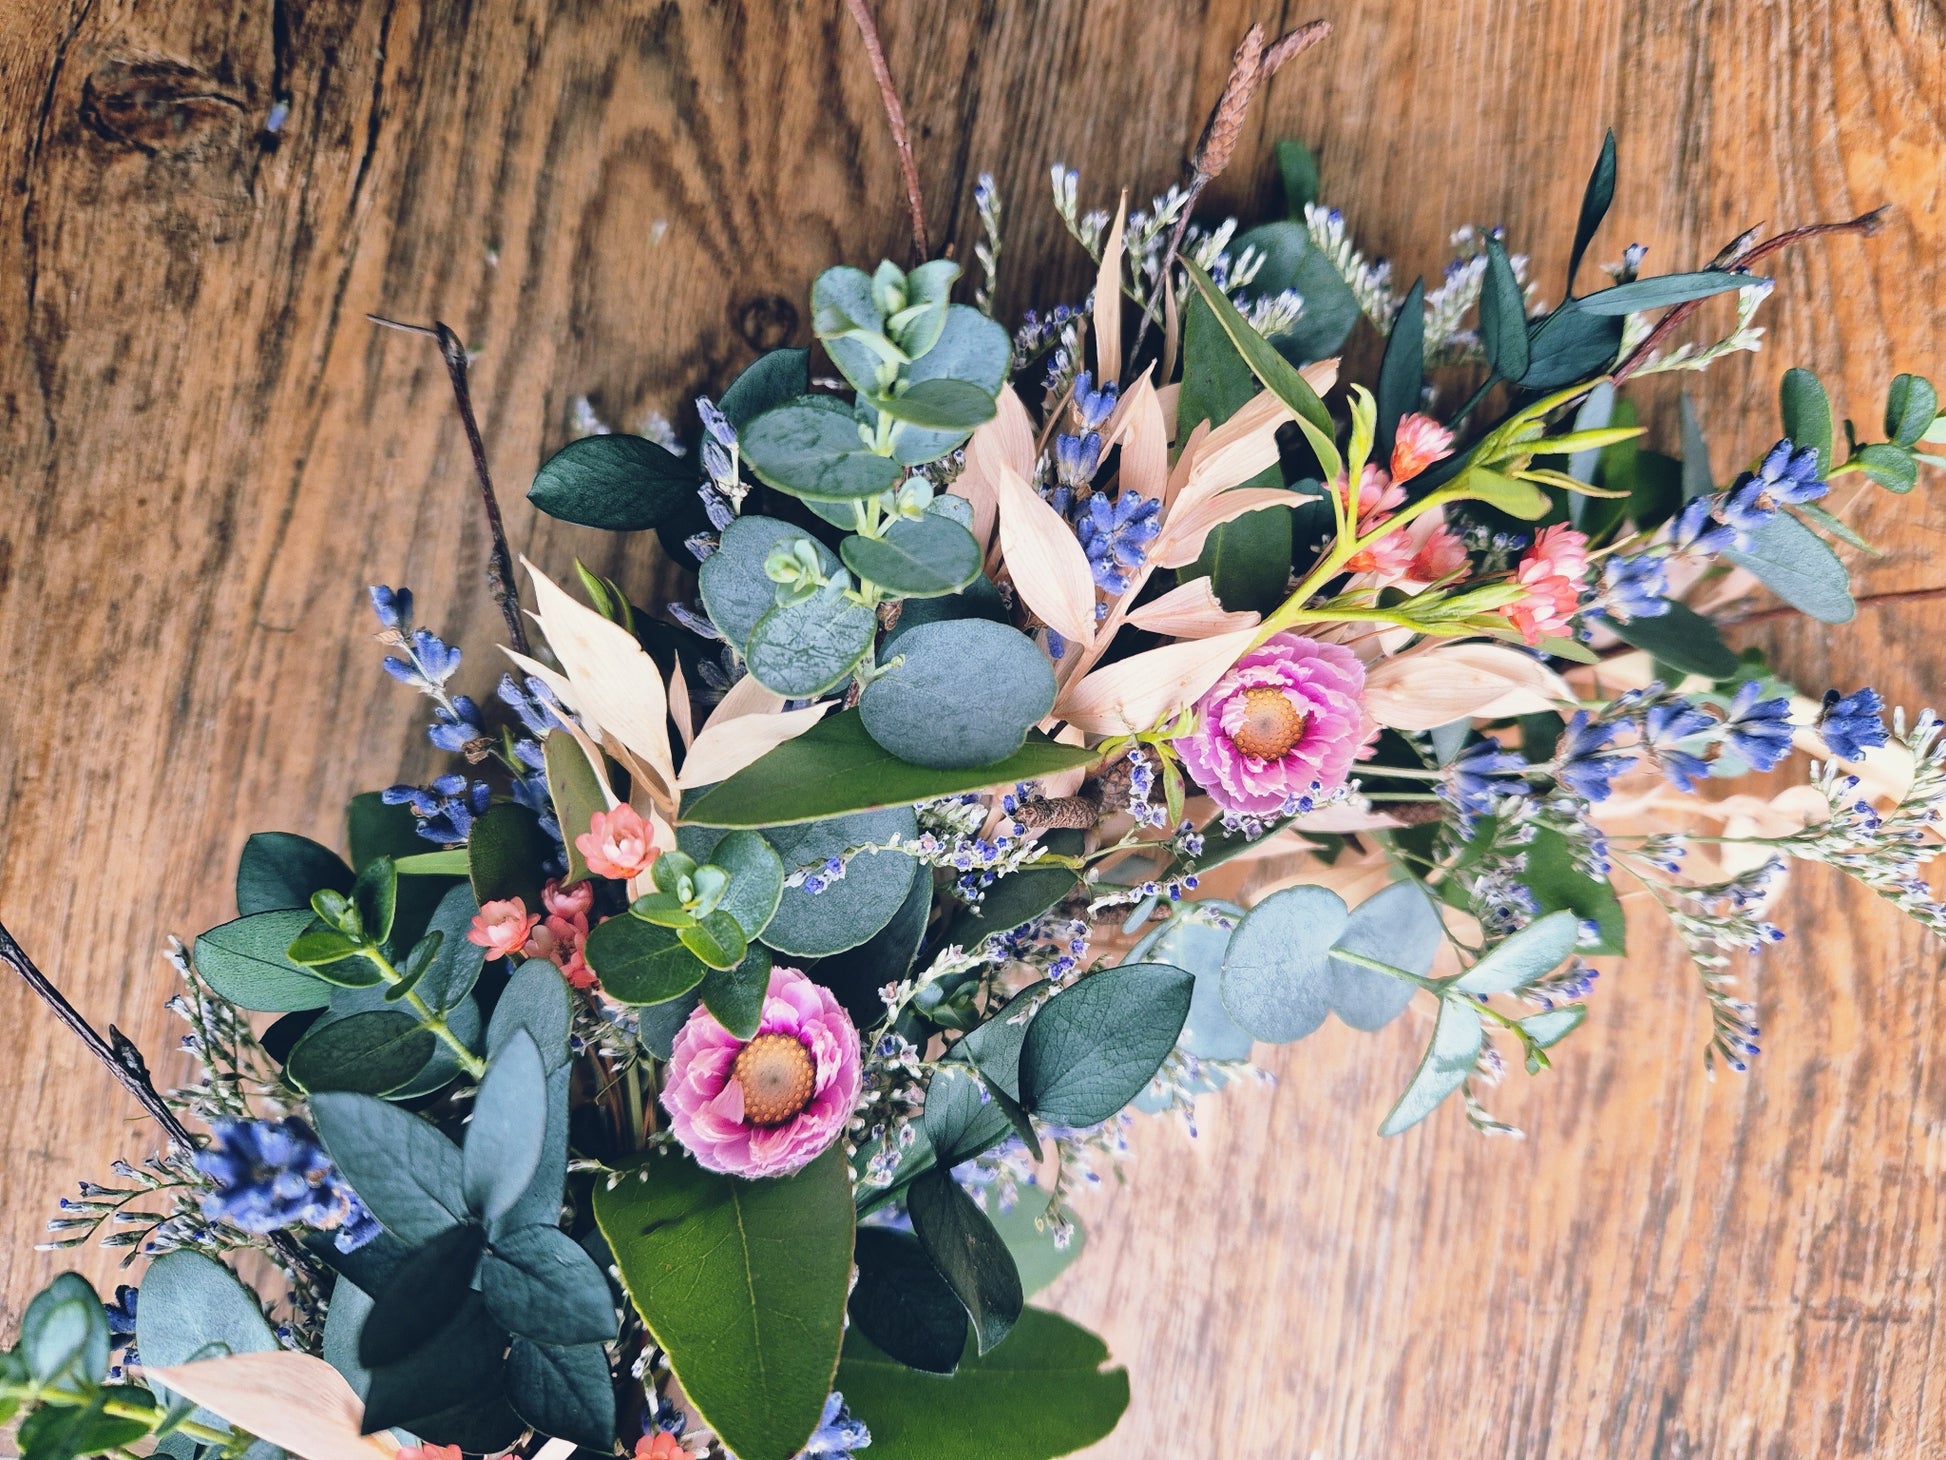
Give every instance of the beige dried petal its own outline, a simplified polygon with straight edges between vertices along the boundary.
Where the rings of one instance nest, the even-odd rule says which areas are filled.
[[[674,662],[669,683],[669,692],[671,717],[676,725],[685,750],[693,744],[696,732],[693,723],[693,709],[689,690],[679,656]]]
[[[999,504],[999,536],[1002,554],[1019,598],[1042,620],[1072,644],[1086,648],[1095,630],[1095,585],[1084,549],[1064,519],[1028,486],[1025,477],[1003,465],[994,474]]]
[[[1032,478],[1037,460],[1036,432],[1030,415],[1011,387],[1003,387],[996,399],[996,416],[978,428],[968,442],[964,467],[948,490],[968,500],[974,508],[973,534],[985,554],[991,548],[998,507],[996,473],[1008,468],[1024,478]]]
[[[279,1350],[235,1355],[146,1370],[144,1375],[222,1417],[237,1428],[307,1460],[390,1460],[401,1448],[388,1432],[360,1434],[364,1405],[342,1375],[325,1360],[308,1354]]]
[[[1166,494],[1169,472],[1167,423],[1157,390],[1150,375],[1145,374],[1127,388],[1105,428],[1103,452],[1118,444],[1121,449],[1118,481],[1120,491],[1132,491],[1145,498],[1162,499]]]
[[[1249,647],[1255,630],[1246,629],[1204,640],[1188,641],[1141,653],[1090,672],[1062,693],[1053,714],[1089,733],[1111,735],[1150,730],[1196,702]]]
[[[1103,247],[1098,269],[1093,313],[1098,380],[1097,387],[1119,382],[1121,373],[1122,273],[1127,196],[1125,189],[1120,199],[1112,227]]]
[[[1173,441],[1177,433],[1178,409],[1181,388],[1179,383],[1173,383],[1156,388],[1156,395],[1162,414],[1165,436],[1168,441]]]
[[[1290,408],[1268,391],[1259,392],[1225,422],[1213,428],[1189,457],[1188,471],[1177,499],[1179,505],[1204,500],[1223,490],[1249,481],[1279,461],[1276,433],[1279,426],[1295,418]]]
[[[732,685],[705,722],[705,730],[751,714],[772,715],[782,710],[787,698],[771,690],[751,675],[746,674]]]
[[[769,714],[747,714],[724,721],[713,720],[700,732],[682,767],[677,788],[685,790],[716,783],[749,766],[771,750],[811,728],[833,707],[833,702],[825,702],[802,709]]]
[[[1199,557],[1209,533],[1216,527],[1254,510],[1275,507],[1292,507],[1313,499],[1312,495],[1293,492],[1281,487],[1236,488],[1218,493],[1198,503],[1185,493],[1164,523],[1149,557],[1156,567],[1175,568],[1191,564]]]
[[[1573,696],[1566,682],[1540,662],[1510,647],[1472,641],[1448,641],[1377,663],[1367,673],[1365,697],[1366,710],[1381,724],[1395,729],[1428,730],[1461,719],[1487,714],[1499,716],[1542,712]]]
[[[1135,627],[1174,638],[1201,639],[1252,627],[1260,621],[1260,615],[1254,611],[1236,612],[1225,610],[1215,596],[1208,575],[1184,583],[1130,613],[1126,621]]]
[[[1165,512],[1173,507],[1186,482],[1195,457],[1211,430],[1209,423],[1204,421],[1194,425],[1171,471],[1164,498]]]

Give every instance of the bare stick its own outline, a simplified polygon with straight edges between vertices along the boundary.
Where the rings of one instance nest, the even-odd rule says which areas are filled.
[[[919,181],[900,100],[869,5],[867,0],[846,0],[848,8],[861,34],[879,90],[897,152],[906,191],[912,231],[915,263],[925,262],[930,253]]]
[[[530,652],[515,584],[514,567],[487,462],[484,444],[470,400],[467,351],[456,333],[441,320],[430,327],[408,324],[368,313],[367,319],[384,327],[431,337],[438,343],[448,371],[457,406],[470,448],[491,538],[487,572],[488,588],[504,617],[511,647],[524,655]]]

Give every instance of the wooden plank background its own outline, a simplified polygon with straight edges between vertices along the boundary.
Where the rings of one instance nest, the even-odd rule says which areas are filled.
[[[466,684],[488,686],[497,621],[478,584],[484,541],[442,372],[428,344],[367,326],[364,311],[450,320],[479,352],[475,389],[517,547],[560,569],[573,553],[640,584],[651,550],[536,519],[518,493],[583,393],[624,424],[724,384],[758,348],[804,339],[807,284],[823,265],[904,255],[902,200],[870,73],[838,0],[551,4],[536,0],[0,0],[0,647],[0,911],[88,1012],[164,1047],[162,939],[227,917],[234,857],[248,830],[281,826],[334,840],[346,795],[431,766],[415,701],[377,674],[362,585],[402,581],[472,654]],[[1768,1049],[1750,1076],[1704,1081],[1702,1000],[1671,940],[1646,921],[1555,1073],[1496,1093],[1525,1143],[1476,1138],[1453,1110],[1395,1142],[1372,1134],[1424,1036],[1410,1021],[1373,1039],[1332,1030],[1270,1060],[1280,1083],[1207,1106],[1202,1137],[1146,1127],[1126,1186],[1092,1203],[1090,1260],[1056,1294],[1132,1367],[1136,1401],[1104,1457],[1838,1456],[1946,1455],[1946,1384],[1939,1383],[1946,1088],[1939,1037],[1941,949],[1866,896],[1812,870],[1794,881],[1782,910],[1797,932],[1755,975]],[[1863,421],[1896,368],[1946,377],[1938,330],[1946,284],[1946,17],[1937,0],[1327,0],[1254,12],[1247,0],[881,0],[889,57],[905,91],[934,224],[970,256],[973,178],[990,168],[1007,199],[1006,307],[1079,297],[1088,269],[1045,203],[1049,164],[1080,166],[1087,204],[1170,182],[1246,24],[1329,17],[1338,34],[1273,82],[1217,203],[1269,202],[1268,142],[1295,134],[1320,150],[1328,195],[1405,278],[1440,268],[1453,226],[1503,222],[1557,293],[1575,202],[1605,125],[1618,131],[1623,178],[1600,258],[1639,238],[1658,271],[1705,259],[1742,228],[1895,208],[1880,237],[1809,246],[1781,261],[1769,349],[1696,385],[1722,463],[1768,443],[1780,370],[1809,363]],[[1,1331],[57,1261],[27,1250],[62,1185],[152,1141],[128,1102],[20,989],[0,985]],[[1870,683],[1916,707],[1946,681],[1946,608],[1910,603],[1867,608],[1849,632],[1770,624],[1750,633],[1805,685]],[[1918,496],[1864,514],[1887,557],[1858,566],[1866,592],[1939,586],[1942,512]]]

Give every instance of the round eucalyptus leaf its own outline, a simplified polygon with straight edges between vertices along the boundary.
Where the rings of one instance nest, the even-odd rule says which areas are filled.
[[[1056,693],[1052,664],[1031,640],[1012,628],[979,618],[924,625],[900,636],[898,652],[904,661],[874,680],[861,695],[859,710],[864,727],[877,743],[903,760],[933,768],[969,768],[998,762],[1021,748],[1028,731],[1051,711]]]
[[[340,1090],[383,1096],[413,1081],[434,1057],[437,1040],[411,1013],[396,1009],[374,1009],[316,1025],[294,1046],[286,1066],[286,1075],[306,1092]]]
[[[1577,945],[1580,926],[1579,914],[1568,909],[1547,914],[1499,943],[1455,981],[1453,987],[1462,992],[1476,994],[1506,993],[1526,986],[1545,976],[1572,955]]]
[[[1319,1028],[1331,1008],[1331,949],[1344,933],[1350,917],[1346,905],[1336,893],[1318,886],[1301,886],[1274,893],[1256,906],[1234,930],[1223,962],[1222,1003],[1236,1023],[1258,1040],[1274,1043],[1296,1041]]]
[[[711,621],[732,644],[741,648],[758,620],[775,606],[777,585],[765,573],[765,561],[777,543],[802,539],[813,541],[822,570],[828,575],[840,569],[839,559],[795,524],[760,515],[739,517],[721,532],[719,547],[698,569],[698,588]]]
[[[585,944],[585,956],[605,992],[624,1004],[652,1005],[675,999],[700,983],[709,969],[684,946],[676,933],[630,915],[608,919],[590,932]]]
[[[923,625],[950,620],[978,618],[1001,624],[1008,622],[1007,608],[992,580],[982,575],[976,577],[958,592],[938,597],[906,599],[901,605],[899,618],[881,642],[879,659],[886,663],[900,651],[897,646],[904,636]]]
[[[764,483],[797,497],[842,500],[873,496],[894,486],[903,474],[898,461],[868,451],[851,408],[833,397],[803,396],[758,415],[739,433],[742,457]]]
[[[850,536],[839,545],[844,564],[859,577],[910,599],[954,594],[980,575],[981,556],[978,544],[965,527],[940,515],[928,513],[914,519],[902,519],[893,523],[882,538]]]
[[[878,624],[874,612],[848,599],[840,592],[822,592],[799,602],[774,606],[754,625],[744,649],[750,671],[760,683],[779,694],[799,698],[821,694],[846,678],[871,648]]]
[[[944,431],[969,431],[995,416],[994,394],[973,382],[941,378],[915,382],[904,390],[875,398],[874,404],[886,414],[903,423]]]
[[[1355,908],[1335,946],[1425,977],[1445,937],[1439,916],[1421,884],[1409,880],[1387,886]],[[1403,1011],[1416,991],[1411,983],[1336,957],[1330,963],[1330,996],[1333,1009],[1352,1028],[1369,1031],[1379,1029]]]
[[[773,949],[801,956],[823,956],[856,947],[874,936],[896,916],[912,884],[915,860],[902,852],[884,851],[853,856],[843,875],[814,893],[804,886],[787,887],[762,938]],[[787,871],[810,868],[822,871],[820,864],[851,847],[917,836],[917,820],[909,807],[858,813],[830,819],[769,828],[763,835],[776,849]]]
[[[1227,929],[1183,918],[1164,925],[1154,936],[1144,939],[1127,955],[1131,961],[1165,963],[1189,972],[1196,980],[1189,1013],[1178,1042],[1182,1048],[1204,1060],[1243,1060],[1249,1058],[1253,1040],[1224,1009],[1221,993],[1222,964],[1231,935]],[[1241,916],[1240,910],[1221,905],[1233,916]]]
[[[709,864],[729,873],[730,881],[719,909],[734,918],[748,938],[758,937],[774,915],[783,890],[784,868],[776,852],[760,835],[752,831],[733,831],[721,839],[709,855]]]

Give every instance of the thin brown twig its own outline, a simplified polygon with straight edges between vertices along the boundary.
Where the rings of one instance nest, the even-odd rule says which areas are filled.
[[[913,239],[915,264],[925,262],[930,252],[920,185],[901,103],[868,0],[846,0],[847,6],[861,34],[879,90],[897,152],[907,197]]]
[[[437,341],[447,368],[459,415],[469,444],[491,538],[487,572],[488,587],[505,620],[510,647],[523,654],[530,652],[518,597],[513,562],[489,469],[483,439],[472,407],[468,377],[468,359],[465,347],[455,332],[441,320],[430,327],[401,322],[369,313],[367,319],[384,327],[429,337]]]

